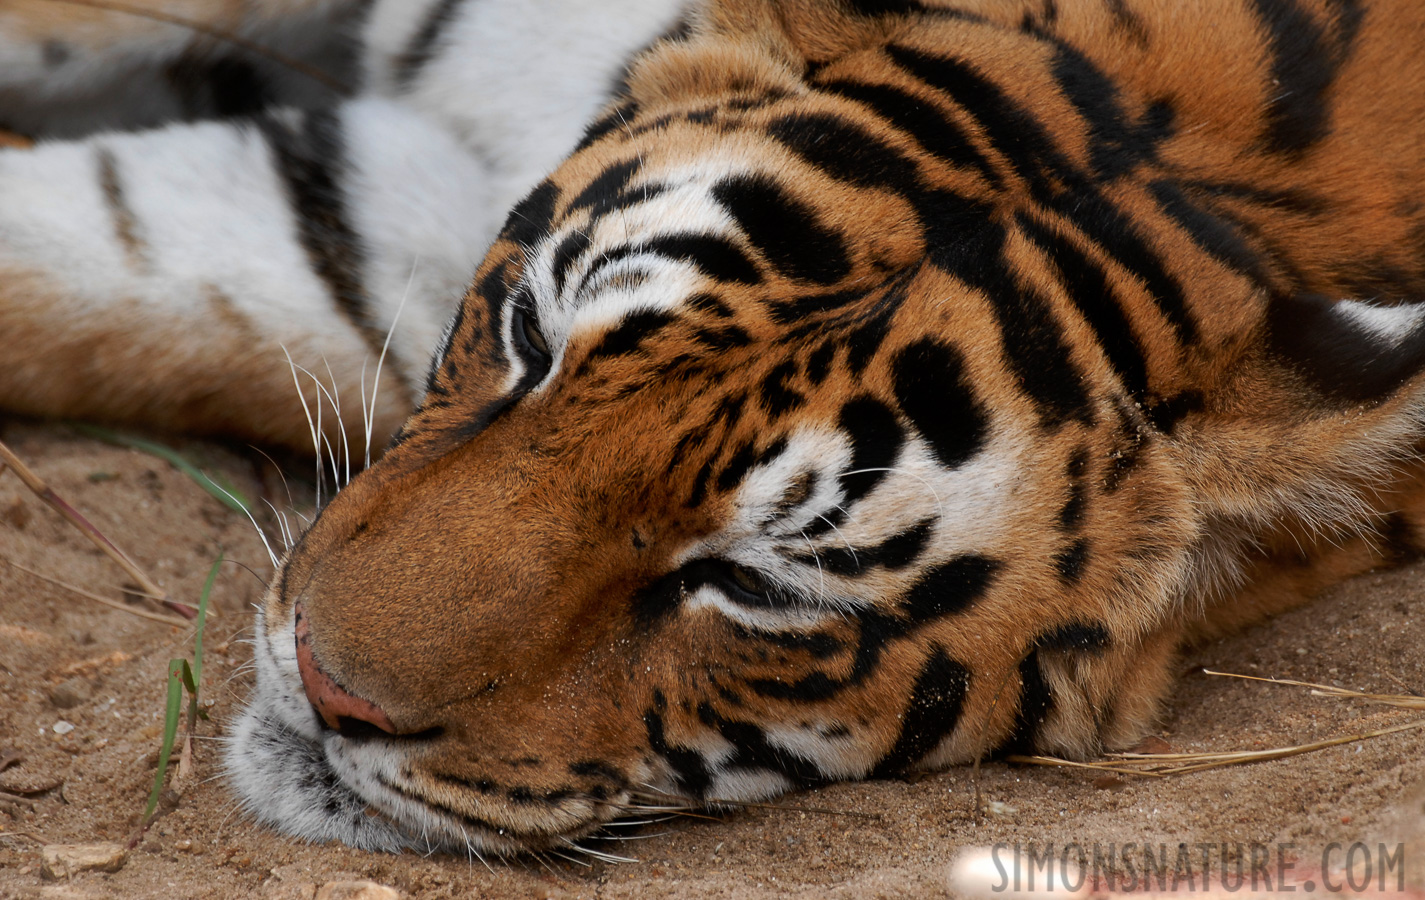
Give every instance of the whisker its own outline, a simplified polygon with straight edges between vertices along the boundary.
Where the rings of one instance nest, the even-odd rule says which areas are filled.
[[[287,348],[284,344],[280,345],[289,364],[295,386],[307,420],[313,443],[313,448],[316,459],[316,508],[321,509],[322,462],[321,457],[321,445],[318,436],[317,426],[313,419],[306,397],[299,380],[297,371],[298,367]]]
[[[585,836],[584,840],[596,840],[621,841],[619,842],[646,840],[673,834],[676,832],[668,831],[642,835],[606,835],[598,834]]]
[[[628,863],[636,863],[640,861],[635,858],[621,856],[585,847],[567,838],[561,838],[562,842],[576,851],[585,854],[594,859],[613,864]]]
[[[364,421],[365,427],[365,467],[369,469],[371,462],[370,458],[372,434],[374,426],[375,409],[379,392],[379,383],[383,366],[391,340],[409,297],[420,261],[419,254],[413,260],[410,274],[395,315],[388,330],[379,355],[373,379],[370,409],[367,413],[364,401],[365,384],[364,379],[364,364],[362,380]]]

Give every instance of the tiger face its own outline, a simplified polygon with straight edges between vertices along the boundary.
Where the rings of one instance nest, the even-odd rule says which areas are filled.
[[[262,606],[256,698],[240,724],[228,762],[257,815],[299,835],[385,849],[420,841],[497,853],[560,848],[653,795],[710,803],[764,798],[795,787],[1031,751],[1081,756],[1134,740],[1152,721],[1185,626],[1271,561],[1277,539],[1307,548],[1294,573],[1357,566],[1377,545],[1326,561],[1291,511],[1349,494],[1345,457],[1414,433],[1396,393],[1288,425],[1322,448],[1317,473],[1340,467],[1342,483],[1321,487],[1290,460],[1254,464],[1281,489],[1259,505],[1244,504],[1206,424],[1299,389],[1309,377],[1285,336],[1264,352],[1260,323],[1276,313],[1270,278],[1196,245],[1181,221],[1142,205],[1151,192],[1129,180],[1121,190],[1093,173],[1105,138],[1065,88],[1054,42],[981,15],[875,18],[836,5],[825,16],[745,2],[711,11],[692,38],[658,49],[632,73],[627,97],[591,128],[582,146],[517,208],[477,274],[436,360],[425,399],[382,460],[343,490],[289,555]],[[1147,128],[1162,111],[1124,91],[1123,127]],[[1151,176],[1176,132],[1165,126],[1135,151]]]

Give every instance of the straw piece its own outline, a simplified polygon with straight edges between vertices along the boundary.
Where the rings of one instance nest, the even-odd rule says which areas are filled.
[[[112,600],[31,569],[13,561],[0,559],[7,564],[26,573],[63,588],[73,593],[112,608],[143,618],[162,623],[184,627],[190,625],[189,620],[178,616],[170,616],[131,606]]]

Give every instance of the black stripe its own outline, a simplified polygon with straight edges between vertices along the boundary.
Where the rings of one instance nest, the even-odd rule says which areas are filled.
[[[1015,724],[1009,737],[998,749],[996,755],[1023,755],[1036,753],[1038,736],[1053,706],[1054,701],[1051,687],[1043,676],[1036,648],[1022,660],[1019,666],[1021,685],[1018,709]]]
[[[552,222],[560,192],[553,182],[547,180],[542,182],[513,207],[500,234],[501,239],[510,241],[524,248],[529,248],[547,234]]]
[[[762,381],[760,398],[763,406],[772,419],[801,407],[806,401],[806,396],[788,384],[798,375],[799,367],[795,358],[779,364],[770,371]]]
[[[661,236],[649,240],[636,250],[654,253],[690,263],[710,278],[721,281],[749,284],[757,284],[761,279],[756,266],[740,247],[726,239],[710,235],[689,233]]]
[[[1198,329],[1187,308],[1187,300],[1181,283],[1166,271],[1159,255],[1150,248],[1130,219],[1108,200],[1094,192],[1084,191],[1064,195],[1054,199],[1049,207],[1072,223],[1088,238],[1096,243],[1131,274],[1141,281],[1158,309],[1174,330],[1180,342],[1191,345],[1198,339]]]
[[[925,337],[897,351],[892,362],[893,386],[898,405],[929,445],[941,465],[951,469],[962,465],[982,449],[988,433],[988,416],[976,398],[961,353],[955,348]]]
[[[1068,161],[1052,142],[1047,132],[996,85],[961,61],[929,54],[916,49],[891,43],[886,52],[894,62],[909,74],[958,103],[980,124],[992,146],[1004,157],[1019,177],[1033,184],[1043,185],[1052,171],[1068,171]]]
[[[396,83],[403,88],[409,88],[420,73],[422,68],[433,58],[436,40],[454,17],[463,0],[437,0],[428,10],[425,18],[402,53],[396,58],[393,68]]]
[[[800,113],[782,117],[772,122],[767,129],[769,135],[789,148],[806,162],[830,177],[863,187],[887,189],[913,199],[919,191],[920,180],[916,163],[901,151],[886,144],[867,131],[834,115],[818,113]]]
[[[1173,111],[1166,103],[1153,106],[1143,125],[1134,124],[1122,106],[1116,85],[1083,54],[1066,44],[1059,44],[1052,66],[1052,72],[1063,93],[1073,104],[1088,126],[1091,167],[1100,178],[1111,179],[1124,174],[1141,162],[1153,159],[1161,142],[1172,135]]]
[[[270,147],[279,174],[285,184],[296,221],[299,238],[317,275],[325,282],[341,315],[356,329],[374,355],[381,355],[387,333],[377,323],[370,307],[371,302],[361,277],[366,254],[361,240],[349,218],[346,194],[341,181],[348,167],[341,121],[334,111],[314,110],[302,113],[300,126],[295,130],[273,115],[255,119]],[[389,348],[386,355],[406,384],[405,367]]]
[[[580,152],[616,130],[627,129],[629,123],[637,116],[639,107],[634,100],[623,100],[592,122],[586,129],[574,152]]]
[[[631,180],[641,167],[640,161],[636,158],[609,165],[587,184],[570,202],[565,215],[586,207],[595,209],[595,217],[602,210],[616,206],[618,198],[623,194]]]
[[[1111,643],[1111,636],[1108,630],[1101,622],[1073,622],[1055,628],[1041,635],[1036,641],[1036,646],[1042,649],[1063,652],[1077,652],[1095,655],[1104,651]]]
[[[591,244],[591,239],[585,230],[577,230],[566,236],[555,249],[551,263],[556,294],[562,296],[565,282],[570,269],[584,252],[588,250]]]
[[[723,765],[731,769],[768,770],[782,773],[799,786],[806,787],[823,783],[829,780],[813,761],[782,748],[773,746],[768,742],[764,731],[756,724],[723,718],[706,701],[698,706],[700,721],[714,729],[737,750]]]
[[[719,491],[726,492],[740,483],[750,469],[758,460],[758,455],[754,442],[746,441],[733,453],[718,475],[716,481],[716,486]]]
[[[643,718],[646,735],[650,751],[665,760],[673,771],[675,779],[684,793],[693,797],[701,796],[710,783],[711,778],[701,755],[695,751],[671,745],[667,740],[661,711],[666,710],[666,700],[661,692],[655,692],[655,707],[645,710]]]
[[[1066,468],[1065,478],[1069,486],[1069,497],[1060,511],[1057,524],[1062,530],[1072,533],[1081,529],[1088,499],[1085,477],[1088,469],[1089,453],[1088,448],[1082,447],[1075,451]]]
[[[936,519],[925,519],[909,529],[872,546],[857,548],[836,546],[824,549],[814,554],[797,557],[797,561],[840,576],[849,577],[855,576],[873,567],[882,567],[893,570],[903,569],[915,562],[923,551],[932,534]]]
[[[1015,220],[1025,237],[1042,251],[1057,271],[1064,290],[1095,335],[1100,346],[1128,395],[1141,402],[1148,390],[1147,364],[1130,322],[1105,270],[1057,231],[1041,224],[1020,212]]]
[[[781,325],[791,324],[816,314],[838,310],[858,301],[865,299],[867,295],[865,289],[852,289],[821,294],[806,295],[788,300],[773,300],[770,305],[770,315],[774,322]]]
[[[137,220],[125,197],[125,192],[118,171],[117,162],[111,150],[101,147],[95,151],[98,168],[98,181],[115,237],[124,254],[126,262],[130,268],[138,270],[146,269],[148,264],[146,243],[138,236]]]
[[[735,219],[749,241],[775,269],[788,278],[811,281],[820,284],[832,284],[845,277],[852,267],[845,243],[839,233],[822,225],[814,209],[793,196],[774,180],[761,174],[725,179],[713,187],[712,194]]]
[[[995,222],[985,222],[972,234],[962,236],[958,245],[936,255],[935,263],[987,295],[1001,331],[1004,355],[1022,390],[1035,402],[1042,424],[1050,429],[1072,420],[1091,426],[1094,422],[1094,410],[1084,379],[1071,357],[1063,330],[1048,302],[1034,285],[1016,282],[1010,272],[1011,265],[1005,254],[1005,230]]]
[[[1004,155],[1018,175],[1027,181],[1035,198],[1071,221],[1143,281],[1151,296],[1182,342],[1191,343],[1197,339],[1197,328],[1188,313],[1182,286],[1163,269],[1161,261],[1149,249],[1129,219],[1101,195],[1083,175],[1077,172],[1053,143],[1042,127],[993,83],[962,62],[891,44],[886,52],[907,72],[951,97],[979,121],[995,148]]]
[[[1269,37],[1272,82],[1265,89],[1270,92],[1264,141],[1269,151],[1290,156],[1300,155],[1330,134],[1332,106],[1327,97],[1341,66],[1350,55],[1364,13],[1358,0],[1338,0],[1334,3],[1338,35],[1330,35],[1297,0],[1253,0],[1252,4]]]
[[[891,15],[901,15],[923,13],[929,9],[919,0],[845,0],[846,7],[852,12],[862,16],[879,18]]]
[[[868,84],[858,81],[835,80],[818,83],[815,87],[865,105],[916,141],[925,151],[953,166],[971,168],[979,172],[992,187],[1000,187],[1000,177],[986,158],[975,147],[964,130],[940,111],[933,103],[895,86],[882,84]]]
[[[585,360],[584,366],[595,359],[625,355],[638,351],[645,340],[676,320],[675,316],[665,311],[655,310],[641,310],[629,314],[614,328],[605,333],[598,344],[591,350]]]
[[[950,560],[930,571],[900,604],[903,615],[893,616],[871,609],[858,613],[860,629],[849,673],[843,678],[833,677],[822,671],[815,671],[793,682],[777,679],[753,679],[746,684],[758,695],[773,699],[803,702],[830,699],[849,687],[860,684],[879,670],[882,654],[891,641],[912,637],[941,618],[967,609],[987,590],[1000,566],[997,561],[976,555],[970,555]]]
[[[937,646],[918,674],[908,703],[901,716],[901,731],[894,746],[883,756],[872,775],[883,777],[903,771],[937,748],[958,724],[971,677],[969,669],[963,664],[948,657],[942,648]]]
[[[1199,248],[1223,264],[1260,282],[1265,281],[1266,277],[1260,257],[1234,223],[1224,217],[1210,213],[1195,203],[1175,184],[1161,179],[1149,183],[1149,189],[1162,211],[1179,225]]]
[[[956,557],[931,569],[908,591],[899,604],[911,623],[928,623],[946,616],[963,613],[987,591],[1002,564],[996,560],[973,553]]]
[[[1088,562],[1090,544],[1087,538],[1081,538],[1055,556],[1054,565],[1062,581],[1069,586],[1075,585],[1080,581],[1084,569]]]
[[[1134,44],[1141,48],[1146,48],[1149,42],[1149,34],[1144,24],[1138,15],[1128,7],[1127,0],[1105,0],[1111,15],[1113,16],[1115,29],[1127,35]]]

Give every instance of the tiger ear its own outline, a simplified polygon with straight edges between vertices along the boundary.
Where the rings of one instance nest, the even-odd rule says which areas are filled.
[[[1314,295],[1277,295],[1268,302],[1267,344],[1273,357],[1295,373],[1322,398],[1339,406],[1372,405],[1391,399],[1404,386],[1415,383],[1425,371],[1425,302],[1395,302],[1336,300]]]
[[[852,51],[884,42],[899,17],[884,17],[859,8],[878,4],[848,0],[706,0],[690,12],[688,38],[666,42],[636,63],[629,77],[629,94],[643,104],[725,96],[731,93],[797,92],[804,89],[803,77],[809,68]]]

